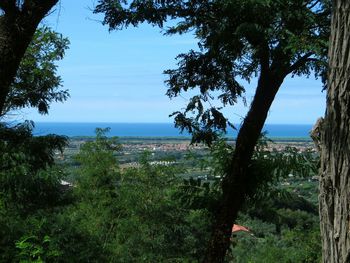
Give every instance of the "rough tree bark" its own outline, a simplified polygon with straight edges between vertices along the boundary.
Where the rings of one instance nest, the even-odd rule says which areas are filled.
[[[259,80],[255,95],[249,111],[237,136],[235,152],[231,162],[229,174],[224,178],[222,183],[223,195],[219,211],[219,215],[217,215],[215,224],[206,255],[203,262],[224,262],[226,252],[230,244],[231,231],[232,225],[236,218],[240,210],[247,192],[247,181],[249,164],[253,155],[254,149],[262,130],[264,124],[273,101],[287,73],[281,69],[277,75],[270,70],[262,74]]]
[[[3,12],[0,16],[0,91],[0,116],[3,116],[4,104],[7,96],[9,92],[10,86],[14,79],[20,63],[40,21],[44,18],[51,9],[59,0],[25,0],[22,4],[18,4],[16,0],[0,0],[0,8]]]
[[[334,263],[350,262],[350,41],[350,0],[333,0],[333,9],[329,56],[329,68],[327,102],[327,106],[324,120],[322,123],[320,138],[321,161],[320,176],[320,194],[319,198],[320,210],[323,262]]]

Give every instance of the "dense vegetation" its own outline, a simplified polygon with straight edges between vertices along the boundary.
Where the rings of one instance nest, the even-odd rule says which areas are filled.
[[[106,137],[105,130],[97,129],[96,139],[86,141],[68,163],[53,164],[52,160],[38,160],[29,158],[31,154],[19,149],[17,153],[8,152],[2,158],[7,160],[10,168],[0,173],[1,185],[0,193],[1,217],[0,262],[18,261],[23,262],[196,262],[202,259],[220,194],[219,179],[223,174],[227,160],[221,158],[224,151],[232,151],[234,147],[221,140],[209,151],[204,149],[170,165],[157,165],[150,162],[151,155],[147,151],[139,155],[139,165],[131,168],[119,168],[118,158],[123,152],[117,139]],[[265,144],[260,144],[254,156],[254,168],[265,182],[247,203],[237,223],[250,227],[253,234],[239,233],[233,237],[227,261],[244,262],[317,262],[321,255],[320,250],[317,209],[315,201],[317,183],[310,179],[318,165],[317,156],[312,152],[299,153],[294,149],[287,149],[283,152],[268,150]],[[197,177],[191,177],[194,162],[188,162],[188,158],[199,158],[204,173],[211,173],[213,180],[202,180]],[[63,185],[62,180],[68,178],[71,185]],[[57,153],[50,156],[61,156]],[[40,162],[39,168],[34,166]],[[288,177],[292,172],[294,176]]]

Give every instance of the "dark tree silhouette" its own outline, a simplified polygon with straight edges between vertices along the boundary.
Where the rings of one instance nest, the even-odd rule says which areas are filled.
[[[25,0],[21,1],[15,0],[1,0],[0,5],[0,58],[0,115],[3,114],[6,99],[10,91],[10,87],[14,80],[21,61],[27,48],[31,41],[39,23],[59,0]]]
[[[36,108],[40,114],[47,114],[51,101],[62,102],[66,100],[69,95],[67,90],[60,90],[62,83],[61,77],[57,75],[57,67],[56,62],[64,57],[65,51],[68,47],[69,41],[60,34],[47,27],[40,27],[35,33],[21,61],[14,80],[11,85],[3,106],[2,115],[27,107],[31,107]]]

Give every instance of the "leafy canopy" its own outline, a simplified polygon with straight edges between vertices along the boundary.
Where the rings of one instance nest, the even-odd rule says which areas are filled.
[[[17,110],[26,107],[32,107],[37,108],[40,114],[47,114],[50,102],[63,102],[69,97],[68,90],[60,90],[62,83],[61,77],[57,75],[57,67],[56,63],[63,58],[69,44],[68,39],[47,27],[41,27],[36,31],[30,44],[22,60],[15,79],[10,88],[10,92],[6,98],[5,109],[2,115],[14,110]]]
[[[325,0],[215,0],[176,1],[172,0],[151,1],[99,0],[94,13],[105,13],[103,23],[109,25],[110,30],[119,30],[129,26],[136,26],[141,23],[146,22],[164,29],[165,33],[170,35],[174,34],[193,33],[198,41],[198,50],[191,50],[187,53],[178,55],[178,68],[164,71],[168,76],[166,83],[168,87],[167,95],[172,98],[191,90],[198,90],[198,93],[188,100],[187,108],[172,114],[175,118],[175,125],[182,130],[186,129],[193,134],[193,141],[204,141],[209,143],[216,138],[215,131],[220,130],[226,131],[228,125],[233,126],[221,112],[222,106],[232,106],[244,95],[244,88],[241,83],[243,79],[249,81],[254,77],[283,80],[288,74],[308,76],[312,73],[325,80],[331,1]],[[221,101],[221,106],[217,106],[212,101]],[[165,23],[170,20],[175,21],[169,26]]]
[[[29,122],[10,127],[5,124],[0,123],[0,201],[2,200],[7,207],[12,206],[19,207],[23,213],[29,212],[35,208],[47,206],[57,202],[57,198],[59,195],[59,183],[63,175],[61,171],[53,168],[55,155],[58,151],[62,152],[67,143],[67,137],[56,135],[39,136],[35,137],[32,133],[33,124]]]

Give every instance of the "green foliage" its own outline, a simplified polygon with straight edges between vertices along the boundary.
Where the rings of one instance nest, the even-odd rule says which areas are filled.
[[[73,262],[85,262],[89,261],[98,262],[105,261],[104,252],[100,238],[92,231],[88,231],[85,224],[80,224],[88,221],[84,218],[93,216],[96,221],[100,220],[106,225],[112,216],[108,207],[111,203],[111,198],[107,199],[108,195],[101,195],[105,191],[95,191],[93,196],[98,200],[88,199],[92,195],[84,194],[80,190],[78,195],[69,196],[72,189],[63,189],[60,184],[60,180],[63,176],[62,172],[56,168],[50,168],[53,162],[38,162],[34,152],[32,157],[20,152],[23,157],[18,164],[14,163],[6,172],[1,173],[2,185],[0,198],[1,204],[0,219],[0,247],[1,261],[7,262],[15,258],[23,262],[67,262],[67,258]],[[103,237],[105,228],[99,229],[99,225],[91,224],[90,228],[97,230]],[[32,136],[31,131],[27,130],[28,139],[38,139]],[[104,151],[100,149],[101,161],[105,156]],[[80,206],[78,200],[84,200],[84,205]],[[79,205],[70,204],[71,198]],[[105,185],[98,185],[100,189],[105,190]],[[100,215],[110,215],[102,220]],[[22,147],[10,148],[19,151]],[[32,148],[23,146],[24,151]],[[84,189],[86,193],[94,189]],[[24,167],[17,171],[16,166]],[[96,213],[90,215],[90,210]],[[31,162],[35,162],[34,169]],[[92,175],[87,173],[91,180]],[[80,209],[78,214],[76,208]],[[9,146],[4,142],[4,146]],[[49,241],[46,236],[50,237]]]
[[[75,208],[76,212],[73,213],[71,220],[80,226],[81,231],[87,233],[100,247],[100,252],[96,254],[97,258],[101,257],[101,260],[110,254],[106,245],[110,243],[112,238],[111,232],[114,228],[115,223],[119,215],[117,187],[120,177],[119,169],[116,158],[114,156],[115,151],[119,151],[121,147],[116,137],[107,138],[106,134],[109,129],[96,129],[96,140],[87,142],[81,146],[79,153],[74,157],[79,165],[77,172],[77,178],[74,190],[78,202]]]
[[[242,233],[234,238],[234,242],[230,252],[234,262],[319,262],[321,258],[321,250],[318,211],[317,205],[306,195],[300,195],[296,189],[300,189],[300,182],[306,183],[313,176],[317,173],[319,162],[319,157],[315,152],[308,150],[301,152],[294,148],[287,148],[283,151],[271,150],[259,146],[254,156],[250,171],[256,179],[251,179],[256,181],[263,180],[255,185],[251,184],[248,199],[243,208],[242,213],[237,222],[248,227],[254,232],[254,237],[246,235]],[[313,188],[317,187],[314,183]]]
[[[231,262],[246,262],[257,263],[280,262],[302,262],[313,263],[320,262],[321,258],[321,253],[320,234],[317,226],[313,226],[307,230],[294,229],[282,231],[282,235],[276,235],[270,232],[264,232],[264,238],[258,237],[254,237],[241,234],[237,238],[236,246],[231,248],[232,260]],[[251,225],[254,229],[258,229],[264,224],[260,221],[256,220]]]
[[[157,164],[151,161],[150,153],[146,152],[139,157],[139,165],[131,168],[120,168],[116,159],[116,154],[121,148],[116,138],[109,138],[105,135],[109,130],[97,129],[96,139],[88,141],[80,147],[79,152],[75,158],[77,166],[73,170],[75,179],[72,188],[65,191],[72,192],[72,202],[60,202],[68,192],[59,191],[49,204],[48,192],[51,180],[57,183],[56,179],[49,179],[56,169],[32,169],[31,178],[25,187],[20,185],[15,176],[6,178],[19,189],[26,189],[31,211],[6,198],[7,191],[3,190],[0,200],[0,262],[9,262],[14,260],[26,262],[198,262],[203,256],[221,192],[219,187],[220,181],[203,181],[196,178],[184,179],[178,174],[183,174],[183,164]],[[284,181],[295,165],[305,165],[305,169],[299,169],[300,173],[293,172],[296,177],[302,179],[312,161],[309,157],[318,158],[312,154],[302,157],[294,150],[286,153],[268,150],[263,142],[258,147],[254,159],[256,168],[261,163],[266,172],[271,172],[269,184],[260,190],[262,194],[252,194],[237,223],[251,227],[255,237],[241,233],[234,237],[231,250],[235,262],[318,262],[320,248],[319,244],[318,219],[313,205],[293,191],[293,185],[282,187],[279,182]],[[226,158],[234,148],[223,141],[218,141],[211,149],[212,155],[203,164],[203,168],[212,168],[212,175],[219,176],[223,174],[227,163]],[[34,194],[46,201],[45,205],[32,205]],[[43,178],[42,187],[37,189],[29,182]],[[52,163],[44,163],[44,167],[49,167]]]
[[[63,150],[67,143],[67,137],[55,135],[39,136],[34,136],[32,132],[34,126],[33,122],[28,121],[18,124],[0,123],[0,258],[0,262],[57,262],[59,257],[64,254],[69,255],[63,244],[69,244],[68,240],[63,241],[57,232],[62,231],[62,226],[56,217],[70,202],[69,190],[64,190],[61,185],[61,180],[66,176],[62,168],[55,165],[55,159]],[[51,102],[64,102],[68,96],[67,91],[59,90],[62,84],[61,78],[57,74],[57,67],[56,62],[62,59],[69,42],[59,34],[46,27],[37,30],[22,60],[15,79],[6,98],[4,108],[0,114],[0,118],[13,113],[13,111],[27,107],[34,107],[42,114],[47,114]],[[71,228],[70,237],[78,236],[76,226]],[[81,255],[77,250],[73,255]]]
[[[68,47],[69,43],[68,39],[46,27],[41,27],[36,31],[30,44],[22,60],[15,79],[10,88],[10,91],[6,98],[4,109],[2,113],[3,115],[12,111],[27,107],[32,107],[37,108],[40,114],[47,114],[50,102],[63,102],[69,97],[68,90],[58,90],[62,85],[62,80],[57,74],[57,67],[56,62],[62,59]]]
[[[296,148],[287,147],[281,151],[276,149],[270,150],[260,146],[258,146],[253,156],[251,164],[249,168],[249,183],[248,181],[249,188],[247,194],[255,199],[257,199],[265,195],[274,195],[279,190],[277,186],[282,180],[288,178],[288,176],[293,174],[297,178],[301,178],[310,177],[316,175],[317,173],[319,162],[319,157],[317,153],[311,150],[307,150],[303,152],[299,152]]]
[[[13,127],[9,127],[4,124],[0,124],[0,150],[2,154],[0,158],[0,197],[4,206],[16,206],[23,212],[28,212],[33,209],[50,206],[58,202],[60,193],[59,184],[63,174],[61,170],[53,166],[54,164],[54,156],[57,152],[62,151],[67,142],[65,137],[54,135],[35,137],[32,134],[32,123],[26,123],[17,125]]]
[[[310,178],[316,174],[319,166],[319,157],[317,153],[308,149],[300,151],[295,148],[288,147],[278,150],[271,148],[272,142],[267,143],[266,138],[262,137],[256,148],[249,171],[252,177],[241,214],[236,223],[249,227],[253,231],[254,237],[244,232],[233,236],[232,246],[227,260],[234,262],[319,262],[321,253],[318,211],[317,203],[313,202],[313,199],[318,193],[309,194],[310,189],[317,189],[317,183],[309,182]],[[218,200],[220,196],[220,181],[227,171],[230,157],[235,148],[224,140],[219,140],[212,145],[209,156],[202,161],[202,169],[210,169],[211,178],[215,180],[211,184],[211,191],[205,192],[208,198],[216,191],[215,198],[211,197],[211,201]],[[198,180],[191,179],[190,184],[198,186],[202,183]],[[197,199],[198,195],[189,195],[188,200]],[[301,192],[304,186],[308,189],[306,193]],[[211,207],[209,202],[205,207]],[[200,189],[195,189],[201,193]],[[182,195],[186,199],[186,194]]]
[[[282,181],[292,176],[295,178],[310,178],[318,173],[319,161],[319,155],[311,149],[307,149],[301,153],[297,148],[290,147],[286,147],[282,150],[272,149],[268,147],[268,141],[273,146],[272,141],[267,139],[263,133],[255,149],[248,171],[248,188],[246,192],[246,197],[248,201],[251,199],[255,202],[260,199],[270,198],[271,196],[287,194],[282,192],[279,186]],[[227,143],[226,139],[221,138],[211,145],[208,157],[200,160],[202,169],[208,169],[212,178],[221,179],[226,175],[230,168],[230,161],[234,152],[234,145]]]
[[[65,137],[53,135],[34,137],[32,133],[33,124],[28,122],[10,127],[2,122],[0,126],[0,238],[0,262],[11,262],[19,252],[22,255],[17,259],[23,261],[27,257],[34,261],[42,258],[49,257],[50,252],[46,250],[47,240],[42,244],[44,236],[37,235],[38,229],[41,229],[41,224],[32,224],[31,222],[38,222],[42,218],[50,217],[49,211],[66,203],[66,193],[61,190],[60,180],[64,177],[63,171],[54,165],[54,158],[56,154],[62,151],[67,141]],[[21,252],[17,251],[15,245],[17,241],[22,242],[20,246]]]
[[[118,177],[118,166],[117,161],[113,154],[121,149],[116,137],[108,138],[104,135],[109,129],[96,129],[96,141],[88,142],[81,146],[80,151],[75,157],[76,161],[80,164],[78,174],[78,188],[82,188],[84,192],[86,192],[93,197],[97,197],[102,194],[100,191],[106,192],[115,190]],[[85,190],[89,188],[89,192]]]
[[[52,261],[60,255],[59,251],[51,248],[50,246],[52,242],[50,237],[46,235],[41,241],[35,236],[22,237],[19,241],[16,242],[16,248],[20,251],[18,255],[18,261],[22,263],[29,262],[43,263],[45,262]]]
[[[221,192],[217,185],[209,182],[204,182],[200,179],[195,179],[191,177],[190,179],[184,181],[182,185],[181,184],[179,190],[176,194],[176,198],[180,201],[182,205],[184,205],[189,208],[194,209],[205,209],[209,211],[213,216],[217,211],[218,203]]]
[[[120,149],[116,140],[105,136],[106,130],[97,130],[97,136],[95,141],[85,143],[81,148],[76,158],[80,164],[77,184],[75,189],[76,195],[80,200],[77,204],[71,217],[80,228],[94,238],[101,247],[101,251],[96,255],[110,262],[189,262],[199,258],[203,252],[205,241],[208,237],[211,216],[205,206],[197,207],[192,207],[178,198],[182,192],[183,181],[177,176],[179,169],[174,166],[159,165],[151,164],[149,160],[150,156],[146,151],[140,158],[140,166],[119,171],[113,152]]]
[[[32,131],[34,126],[33,122],[27,121],[21,124],[12,125],[5,123],[0,123],[0,150],[2,154],[0,158],[0,196],[5,207],[16,206],[22,211],[26,213],[32,210],[57,204],[60,194],[60,180],[63,176],[61,169],[52,169],[55,155],[66,146],[67,138],[63,136],[52,135],[42,136],[33,136]],[[50,103],[54,101],[63,101],[67,99],[68,93],[59,89],[62,83],[61,79],[57,74],[57,61],[62,59],[70,41],[45,26],[37,30],[22,60],[15,79],[6,98],[4,109],[0,114],[0,118],[9,113],[25,107],[36,107],[41,114],[47,114]]]
[[[123,262],[130,260],[137,262],[141,261],[152,262],[189,262],[200,258],[204,250],[204,245],[209,233],[210,220],[210,214],[206,208],[189,206],[177,198],[179,195],[178,191],[182,186],[181,180],[175,176],[173,167],[150,165],[144,162],[139,169],[130,169],[123,173],[119,190],[120,196],[118,201],[122,208],[123,214],[119,219],[116,227],[118,246],[118,257]]]

